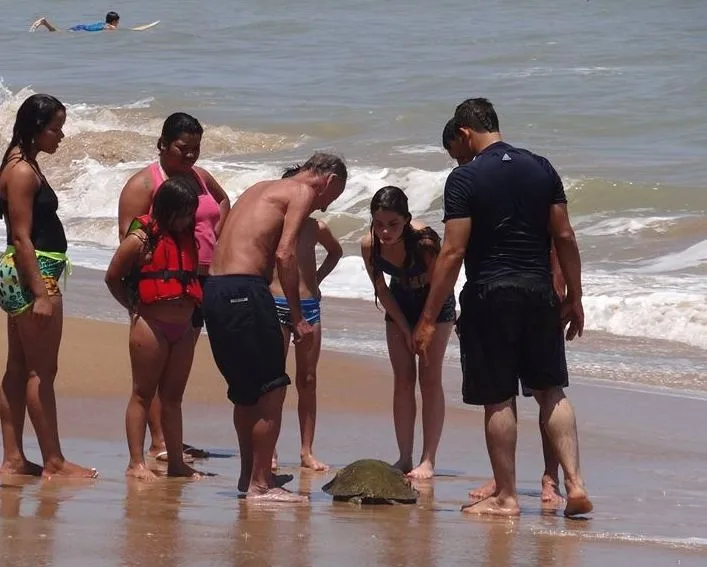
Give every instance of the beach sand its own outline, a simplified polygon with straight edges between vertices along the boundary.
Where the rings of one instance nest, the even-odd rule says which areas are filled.
[[[211,450],[216,455],[197,467],[217,475],[196,482],[164,478],[149,486],[124,479],[127,451],[124,432],[124,412],[131,386],[126,325],[85,319],[98,313],[120,320],[123,316],[96,285],[96,273],[78,270],[66,293],[67,314],[57,382],[60,431],[66,456],[81,464],[97,467],[101,475],[97,481],[65,481],[4,477],[0,489],[0,567],[30,566],[197,565],[440,565],[472,564],[502,566],[707,565],[707,446],[704,441],[704,395],[575,379],[568,392],[577,410],[583,469],[596,508],[588,519],[572,520],[541,510],[539,492],[542,459],[535,402],[519,399],[518,477],[522,514],[518,520],[471,518],[459,512],[469,489],[485,481],[491,473],[484,442],[482,410],[460,405],[460,373],[456,364],[445,365],[446,419],[435,479],[416,484],[422,495],[417,505],[364,507],[332,502],[320,489],[334,474],[305,472],[298,467],[299,443],[295,388],[289,388],[278,450],[282,471],[296,476],[288,487],[311,496],[309,505],[249,504],[239,498],[235,485],[239,469],[236,438],[231,421],[232,408],[225,396],[225,384],[214,365],[206,336],[200,338],[184,405],[186,442]],[[324,351],[319,369],[319,408],[315,454],[336,469],[363,457],[396,459],[392,417],[392,378],[387,359]],[[364,325],[382,327],[381,316],[369,302],[335,302],[334,310],[347,321],[340,328],[349,333]],[[25,441],[30,459],[40,458],[29,422]],[[5,333],[0,339],[0,356],[6,356]],[[416,440],[418,457],[421,441],[418,430]]]

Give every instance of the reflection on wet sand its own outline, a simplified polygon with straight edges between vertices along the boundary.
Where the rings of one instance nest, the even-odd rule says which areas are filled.
[[[21,557],[22,565],[51,565],[54,561],[54,523],[50,521],[55,517],[59,504],[59,500],[56,495],[43,489],[41,480],[35,478],[15,477],[11,480],[4,480],[0,489],[0,515],[2,522],[0,552],[0,565],[17,565],[16,560]]]
[[[144,564],[149,565],[175,565],[181,562],[185,540],[182,534],[182,524],[180,517],[183,490],[188,483],[182,480],[161,480],[151,483],[146,483],[133,479],[126,479],[126,495],[124,501],[124,535],[120,554],[124,565]]]
[[[224,478],[232,463],[213,463],[222,475],[199,483],[167,478],[148,484],[116,477],[80,486],[29,479],[11,479],[0,486],[0,567],[34,567],[44,565],[90,564],[94,567],[113,567],[117,565],[146,565],[184,567],[197,564],[215,567],[287,565],[293,567],[316,565],[359,567],[366,565],[444,567],[448,565],[465,564],[493,567],[592,567],[610,555],[614,565],[629,566],[633,557],[649,567],[678,556],[669,549],[614,542],[597,533],[607,522],[567,520],[560,515],[543,515],[536,496],[523,497],[523,514],[520,519],[478,518],[462,514],[454,497],[463,492],[469,478],[452,476],[414,483],[420,494],[416,505],[358,505],[334,501],[320,489],[331,476],[297,470],[292,489],[312,496],[309,505],[247,502],[238,496],[231,479]],[[681,552],[682,564],[703,567],[696,555],[688,556]]]
[[[293,505],[294,521],[294,539],[291,543],[291,556],[285,562],[294,567],[309,567],[312,563],[312,551],[310,547],[313,528],[312,527],[312,508],[309,502],[305,505]],[[319,481],[322,477],[322,473],[315,472],[302,469],[299,477],[298,492],[303,495],[312,496],[314,482]]]
[[[308,504],[294,504],[286,505],[270,502],[248,503],[243,499],[239,499],[233,535],[229,540],[231,548],[228,553],[233,565],[286,565],[294,567],[306,567],[312,564],[312,559],[309,544],[311,532],[311,510]]]
[[[306,567],[312,564],[312,553],[310,549],[312,510],[310,503],[285,504],[274,502],[247,501],[243,496],[234,494],[231,498],[227,515],[232,526],[230,530],[219,535],[213,553],[219,556],[225,565],[245,565],[252,566],[287,565],[293,567]],[[299,477],[299,485],[285,487],[304,495],[309,495],[312,491],[312,484],[319,476],[302,471]]]
[[[579,538],[560,538],[556,534],[539,532],[535,534],[534,541],[534,565],[545,567],[576,567],[578,564],[578,548]],[[553,520],[546,520],[545,524],[549,530],[555,530],[562,529],[565,522],[579,526],[586,525],[586,523],[569,520],[559,519]]]
[[[483,564],[486,567],[511,567],[517,564],[517,558],[514,552],[518,533],[517,524],[517,520],[513,519],[499,518],[490,518],[483,518],[481,522],[485,535],[484,539]]]
[[[520,565],[531,567],[575,567],[579,565],[577,545],[580,539],[559,537],[561,532],[586,529],[589,523],[566,519],[561,516],[553,517],[541,511],[537,515],[531,512],[520,518],[506,518],[480,517],[469,519],[478,528],[482,529],[480,536],[483,542],[483,565],[487,567],[514,567]]]
[[[439,517],[433,509],[434,485],[433,481],[422,481],[418,487],[421,493],[417,504],[380,504],[362,505],[346,502],[335,502],[328,496],[311,519],[317,542],[332,542],[326,551],[315,545],[311,549],[317,553],[316,564],[335,564],[343,566],[374,565],[423,565],[432,567],[448,564],[449,557],[441,547],[443,540]]]
[[[394,505],[391,510],[380,513],[377,509],[372,512],[378,515],[376,526],[380,526],[380,535],[383,540],[378,543],[378,565],[422,565],[433,567],[445,565],[445,558],[449,559],[438,548],[442,540],[441,534],[437,533],[437,515],[419,505]]]
[[[304,469],[301,469],[299,478],[298,491],[300,494],[309,496],[311,498],[313,489],[313,485],[315,481],[319,482],[321,479],[326,478],[322,473],[312,471]]]
[[[71,499],[75,491],[95,485],[93,481],[85,481],[43,480],[35,477],[15,476],[0,477],[0,565],[18,567],[54,564],[56,518],[61,504]]]

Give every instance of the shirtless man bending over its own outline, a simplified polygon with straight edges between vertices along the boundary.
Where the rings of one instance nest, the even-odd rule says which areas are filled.
[[[245,191],[234,204],[226,220],[216,247],[204,293],[203,310],[214,359],[228,386],[228,397],[234,404],[234,424],[238,438],[241,458],[241,472],[238,487],[250,499],[290,502],[307,501],[306,497],[291,493],[276,485],[271,469],[273,455],[280,429],[283,403],[290,380],[285,371],[285,356],[275,302],[269,289],[275,267],[290,310],[295,343],[307,348],[313,339],[314,328],[302,317],[297,247],[300,230],[314,209],[324,210],[343,192],[348,174],[341,158],[327,154],[315,154],[290,178],[259,182]]]
[[[312,451],[316,418],[316,374],[321,348],[320,300],[321,296],[319,287],[324,278],[335,268],[344,253],[341,246],[325,222],[308,217],[303,223],[298,242],[298,255],[300,284],[299,289],[303,317],[313,328],[313,340],[307,345],[300,342],[295,345],[296,374],[296,385],[298,393],[298,411],[301,439],[300,461],[302,467],[318,471],[327,471],[329,467],[315,458]],[[276,270],[270,288],[274,296],[283,337],[285,356],[287,356],[292,333],[292,326],[290,309]],[[315,249],[318,243],[325,248],[327,255],[319,268],[317,268]],[[286,169],[282,178],[294,177],[301,170],[299,165]],[[277,453],[273,460],[273,468],[277,468]]]

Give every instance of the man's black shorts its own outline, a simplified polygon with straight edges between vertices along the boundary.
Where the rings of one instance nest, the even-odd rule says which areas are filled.
[[[202,329],[204,325],[203,309],[201,305],[195,307],[192,317],[192,329]],[[205,275],[199,275],[198,278],[203,291],[206,281],[209,277]]]
[[[261,396],[276,389],[290,384],[290,379],[286,373],[286,364],[281,332],[274,301],[265,279],[259,276],[239,275],[209,276],[204,287],[203,313],[214,359],[228,386],[228,397],[235,405],[255,405]]]
[[[500,403],[518,395],[518,380],[529,390],[545,390],[569,385],[559,301],[550,287],[531,288],[515,285],[509,286],[497,285],[493,287],[467,284],[460,295],[461,312],[457,325],[459,335],[463,376],[463,399],[466,404],[487,405]]]

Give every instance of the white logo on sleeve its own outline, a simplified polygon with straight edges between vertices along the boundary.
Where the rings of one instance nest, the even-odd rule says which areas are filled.
[[[502,158],[502,161],[511,161],[511,157],[506,153],[505,152]]]

